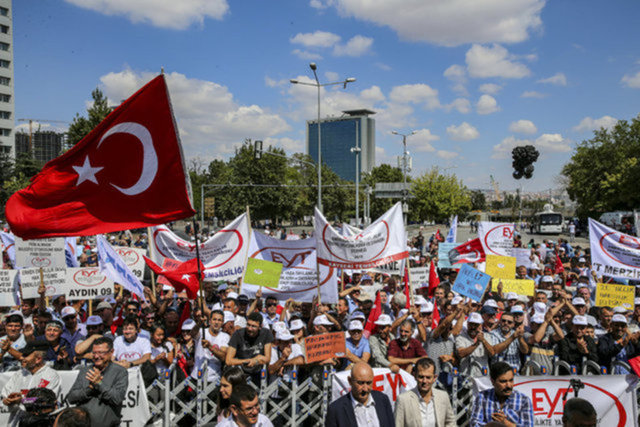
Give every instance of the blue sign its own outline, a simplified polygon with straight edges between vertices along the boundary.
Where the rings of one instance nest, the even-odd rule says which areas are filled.
[[[453,249],[460,245],[461,243],[440,242],[438,248],[438,263],[437,267],[440,269],[445,268],[452,268],[449,257],[449,252]]]
[[[476,302],[480,302],[484,294],[485,290],[490,282],[491,278],[490,276],[472,267],[467,264],[463,264],[452,287],[452,291],[459,293],[460,295],[468,297]]]

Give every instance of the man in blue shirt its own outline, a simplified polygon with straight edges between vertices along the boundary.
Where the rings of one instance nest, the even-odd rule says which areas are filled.
[[[475,399],[473,406],[470,425],[473,427],[482,426],[492,421],[497,422],[510,427],[533,427],[533,412],[531,400],[523,394],[517,391],[513,390],[514,384],[514,375],[512,367],[508,364],[504,362],[499,362],[494,364],[490,368],[490,377],[494,388],[480,392]]]
[[[371,352],[368,340],[363,337],[363,326],[361,322],[357,320],[352,320],[349,325],[349,338],[346,339],[346,366],[349,366],[353,363],[363,362],[368,363]]]

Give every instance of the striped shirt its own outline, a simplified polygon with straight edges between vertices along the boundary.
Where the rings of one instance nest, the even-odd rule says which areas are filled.
[[[498,399],[493,388],[479,393],[475,399],[471,415],[470,426],[482,426],[491,421],[492,421],[492,414],[497,412],[502,411],[510,422],[514,423],[519,427],[533,427],[533,410],[531,400],[523,394],[517,391],[513,390],[511,396],[501,405]]]

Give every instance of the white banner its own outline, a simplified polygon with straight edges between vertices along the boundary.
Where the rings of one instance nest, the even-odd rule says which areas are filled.
[[[284,264],[278,288],[262,287],[263,297],[273,296],[282,301],[292,298],[296,301],[305,302],[311,302],[318,293],[318,270],[320,277],[320,286],[321,302],[326,303],[338,303],[338,295],[336,269],[322,265],[318,266],[316,262],[316,238],[311,238],[300,240],[285,240],[275,239],[253,230],[248,257]],[[241,293],[253,298],[260,287],[246,282],[242,284]]]
[[[403,221],[401,203],[396,203],[393,207],[359,234],[350,237],[346,237],[332,227],[321,213],[315,208],[315,235],[317,239],[318,263],[334,267],[349,269],[366,269],[385,264],[408,257],[405,237],[406,235]]]
[[[19,291],[18,270],[0,269],[0,307],[10,307],[19,305],[19,297],[18,299]]]
[[[458,216],[456,215],[453,219],[451,223],[451,226],[447,236],[445,240],[445,242],[449,243],[453,243],[456,242],[457,236]]]
[[[71,301],[76,300],[88,300],[111,297],[114,293],[114,282],[105,275],[101,273],[99,267],[85,267],[81,268],[68,268],[66,276],[67,286],[67,300]]]
[[[478,230],[478,235],[486,255],[490,255],[511,256],[513,247],[514,227],[514,223],[500,223],[483,221],[479,223]]]
[[[404,276],[404,270],[406,263],[406,257],[405,259],[397,260],[387,264],[377,266],[372,268],[366,269],[367,272],[380,273],[389,275],[393,275]]]
[[[248,249],[250,229],[246,213],[237,218],[227,226],[216,233],[208,240],[200,244],[200,257],[205,267],[205,281],[217,281],[222,280],[233,281],[242,277]],[[184,262],[196,257],[195,243],[184,241],[165,226],[152,227],[151,242],[153,246],[151,253],[153,259],[158,265],[162,265],[164,258],[169,258]]]
[[[116,246],[112,246],[114,250],[120,257],[131,271],[139,280],[143,280],[145,268],[146,265],[144,260],[143,255],[147,255],[147,250],[143,249],[128,247]]]
[[[531,256],[531,248],[513,248],[511,257],[512,256],[516,258],[516,267],[524,266],[528,269],[532,267],[533,263],[530,258]]]
[[[372,388],[387,395],[394,407],[398,395],[404,392],[415,388],[417,384],[413,376],[401,369],[398,374],[394,374],[387,368],[373,368],[374,375]],[[350,392],[351,388],[348,379],[351,374],[350,371],[334,372],[332,383],[332,392],[331,399],[333,401]]]
[[[16,236],[15,238],[16,254],[16,268],[43,268],[58,267],[62,268],[66,267],[65,246],[65,238],[52,238],[28,240],[26,241]]]
[[[66,295],[67,288],[66,283],[66,268],[43,268],[43,279],[46,290],[45,296],[51,297],[55,295]],[[22,292],[22,298],[28,299],[31,298],[39,298],[38,290],[40,283],[40,268],[21,269],[19,273]]]
[[[429,267],[417,267],[413,268],[410,268],[410,279],[411,285],[413,289],[417,289],[424,286],[427,286],[429,282]]]
[[[563,405],[563,395],[569,390],[568,398],[574,397],[573,390],[570,386],[570,379],[578,379],[584,384],[584,388],[579,391],[579,397],[588,400],[595,408],[598,418],[596,425],[600,426],[617,427],[636,425],[637,417],[636,387],[637,377],[633,375],[606,375],[602,376],[574,376],[568,377],[558,376],[554,377],[544,376],[521,377],[516,375],[514,382],[514,390],[521,392],[531,399],[534,415],[534,426],[557,426],[562,425]],[[474,378],[477,391],[481,391],[493,387],[489,377]]]
[[[143,427],[150,417],[147,395],[139,369],[139,367],[128,369],[128,386],[124,401],[122,404],[122,413],[121,426],[134,427]],[[62,407],[67,407],[66,398],[78,374],[78,370],[70,371],[57,371],[61,380],[61,389],[58,401],[62,403]],[[1,405],[0,410],[0,425],[9,425],[9,418],[10,414],[7,406]],[[0,373],[0,390],[7,383],[14,372]]]
[[[13,234],[0,231],[0,246],[2,249],[2,251],[7,251],[8,256],[15,268],[16,261],[15,256],[16,256],[15,251],[15,237]]]
[[[123,286],[123,288],[136,295],[144,301],[146,301],[144,294],[144,289],[140,280],[131,270],[126,263],[116,252],[103,236],[99,235],[96,238],[98,253],[99,268],[100,272],[110,279],[110,280]]]
[[[640,279],[640,239],[615,230],[589,218],[589,233],[591,253],[591,259],[592,269],[596,271],[599,276],[605,275],[610,277],[636,280]]]

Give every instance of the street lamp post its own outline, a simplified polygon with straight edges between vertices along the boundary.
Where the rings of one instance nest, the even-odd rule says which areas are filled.
[[[407,216],[408,211],[407,204],[407,195],[408,197],[407,190],[406,185],[407,185],[406,181],[407,165],[408,161],[407,160],[408,153],[406,147],[406,137],[413,135],[417,132],[413,131],[408,134],[403,134],[396,131],[392,131],[391,134],[402,136],[403,150],[403,209],[405,226],[407,223]]]
[[[322,203],[321,164],[322,166],[321,159],[322,158],[321,151],[321,126],[320,122],[321,110],[320,101],[321,91],[321,87],[333,85],[342,84],[345,90],[348,83],[355,82],[356,78],[348,78],[343,81],[320,84],[316,71],[317,67],[316,63],[310,63],[309,66],[313,72],[315,80],[315,83],[303,82],[296,79],[290,79],[291,84],[299,84],[317,87],[317,122],[318,144],[318,196],[317,207],[321,213],[323,210]]]
[[[355,215],[356,227],[360,227],[359,218],[359,161],[359,157],[361,150],[359,146],[359,141],[358,122],[356,122],[356,146],[351,148],[351,152],[355,154],[356,163],[355,166],[355,184],[356,188],[355,195]]]

